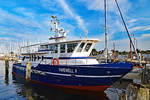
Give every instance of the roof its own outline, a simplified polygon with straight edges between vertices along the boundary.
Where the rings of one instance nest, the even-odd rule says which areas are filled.
[[[70,43],[74,42],[87,41],[91,41],[97,43],[95,42],[99,42],[99,40],[97,39],[79,39],[77,40],[70,40],[59,42],[50,42],[52,43],[48,42],[42,43],[30,45],[22,47],[23,48],[34,46],[41,45],[45,45],[56,44],[67,43],[72,42]]]
[[[60,42],[48,43],[44,43],[40,45],[42,45],[55,44],[67,43],[72,42],[70,43],[74,42],[87,41],[91,41],[97,43],[95,42],[99,42],[99,40],[97,39],[79,39],[77,40],[69,40]]]

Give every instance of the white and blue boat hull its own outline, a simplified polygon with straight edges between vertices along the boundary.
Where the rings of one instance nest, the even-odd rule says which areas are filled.
[[[67,88],[91,91],[103,91],[109,87],[115,82],[126,74],[132,70],[133,64],[129,63],[107,63],[109,64],[105,64],[87,65],[60,65],[54,66],[56,65],[50,65],[40,64],[37,66],[36,67],[32,66],[31,69],[31,81],[34,82],[50,86],[62,87]],[[13,67],[13,73],[18,76],[25,79],[26,75],[26,66],[22,66],[21,64],[14,64]]]

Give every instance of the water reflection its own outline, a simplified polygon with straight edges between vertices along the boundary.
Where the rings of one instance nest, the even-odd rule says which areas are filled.
[[[9,85],[9,71],[7,74],[5,71],[5,84],[8,85]]]
[[[50,87],[46,87],[41,85],[35,84],[29,83],[31,84],[24,84],[25,81],[24,80],[17,77],[13,75],[13,83],[16,84],[17,88],[16,89],[17,94],[19,95],[27,98],[27,100],[61,100],[59,99],[64,100],[108,100],[108,98],[104,92],[102,93],[92,92],[78,91],[67,89],[63,90],[65,89],[58,89]]]

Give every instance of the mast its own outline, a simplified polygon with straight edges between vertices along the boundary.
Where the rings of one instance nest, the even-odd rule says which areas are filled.
[[[132,45],[130,40],[130,60],[132,60]]]
[[[108,57],[108,53],[107,40],[107,6],[106,8],[107,4],[107,0],[104,0],[104,5],[105,17],[105,51],[106,55],[105,53],[106,61],[107,62]]]
[[[117,57],[116,51],[115,42],[113,42],[114,52],[113,51],[114,59],[114,63],[116,61],[116,57]]]
[[[140,64],[141,64],[140,58],[133,43],[132,40],[131,36],[128,30],[128,28],[126,24],[123,16],[118,3],[117,0],[115,0],[115,2],[117,6],[119,12],[122,20],[127,33],[132,46],[137,56],[137,58]]]

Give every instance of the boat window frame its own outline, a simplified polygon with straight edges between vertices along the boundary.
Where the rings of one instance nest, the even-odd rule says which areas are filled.
[[[85,45],[87,43],[83,42],[80,43],[79,47],[77,48],[77,52],[82,52],[83,49]],[[83,46],[81,47],[81,45]],[[82,44],[83,44],[83,45]],[[80,49],[80,50],[79,50]]]
[[[49,45],[48,44],[46,45],[42,45],[40,46],[40,50],[49,50]]]
[[[77,42],[73,42],[71,43],[67,43],[67,51],[66,49],[67,53],[73,53],[76,49],[78,45],[78,43]],[[70,51],[69,52],[68,45],[72,45],[70,44],[74,44],[73,49]]]
[[[55,46],[53,45],[47,45],[49,46],[48,49],[50,51],[54,51]]]
[[[90,42],[88,43],[86,43],[86,45],[83,51],[84,52],[88,52],[92,46],[94,44]],[[89,49],[87,51],[86,49],[88,45],[89,44],[91,45],[87,48]]]
[[[60,44],[60,53],[65,53],[66,53],[66,44],[64,43],[62,44]],[[63,52],[62,51],[61,45],[64,45],[63,49],[64,48]]]
[[[54,53],[58,53],[59,49],[58,51],[59,47],[58,49],[58,44],[55,44],[54,47]]]

